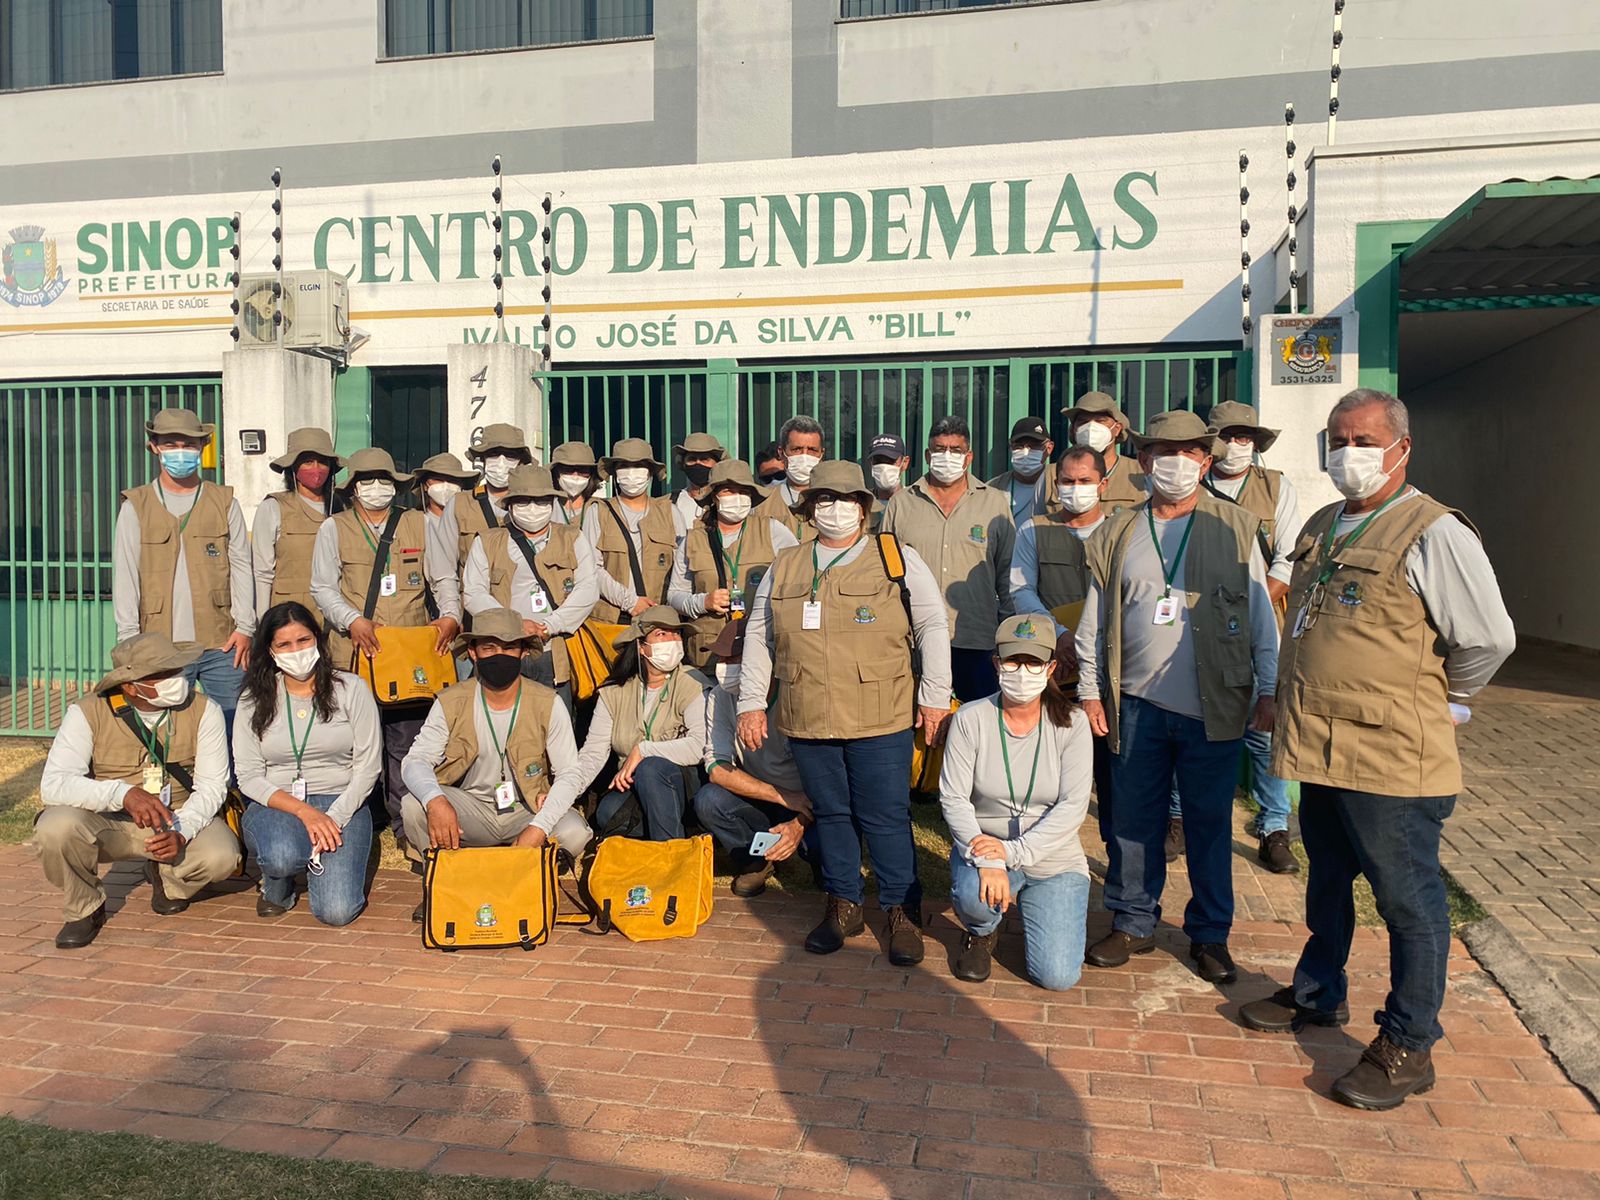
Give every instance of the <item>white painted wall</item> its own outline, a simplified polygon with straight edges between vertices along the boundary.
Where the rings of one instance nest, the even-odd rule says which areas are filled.
[[[696,7],[698,57],[697,158],[702,163],[790,157],[793,145],[793,14],[791,0],[700,0]]]

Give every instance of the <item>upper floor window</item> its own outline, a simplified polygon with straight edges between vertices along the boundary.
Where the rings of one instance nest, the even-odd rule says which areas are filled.
[[[8,90],[222,71],[223,66],[221,0],[0,0],[0,90]]]
[[[842,19],[849,19],[918,14],[980,8],[992,8],[1067,2],[1079,2],[1079,0],[840,0],[840,15]]]
[[[504,49],[649,36],[653,33],[653,0],[385,0],[385,52],[388,58]]]

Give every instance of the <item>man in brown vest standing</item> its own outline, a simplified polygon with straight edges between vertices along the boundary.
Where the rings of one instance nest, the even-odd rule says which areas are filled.
[[[665,603],[677,546],[688,530],[682,515],[667,496],[650,496],[651,481],[665,478],[666,470],[647,441],[635,437],[616,441],[611,455],[601,460],[602,475],[611,479],[616,493],[610,498],[594,500],[584,506],[581,529],[598,554],[601,568],[600,599],[592,613],[597,621],[621,625],[652,606]]]
[[[1091,966],[1114,967],[1152,949],[1166,873],[1163,842],[1174,774],[1183,804],[1192,897],[1183,921],[1196,971],[1210,983],[1231,983],[1238,975],[1227,946],[1233,915],[1231,816],[1245,729],[1272,726],[1278,635],[1252,513],[1205,493],[1198,485],[1213,458],[1214,439],[1201,419],[1186,410],[1159,413],[1136,443],[1153,491],[1146,502],[1112,515],[1087,547],[1093,582],[1074,639],[1080,662],[1079,696],[1093,732],[1108,737],[1114,798],[1105,895],[1114,929],[1085,955]]]
[[[143,632],[158,632],[177,642],[197,642],[205,649],[185,671],[221,709],[230,730],[255,625],[255,584],[250,543],[241,510],[230,488],[200,479],[201,456],[215,429],[187,409],[162,409],[145,425],[150,449],[161,462],[155,481],[126,491],[115,525],[113,564],[113,606],[119,642]]]
[[[815,529],[815,539],[781,551],[760,584],[749,617],[740,680],[737,734],[748,750],[760,750],[767,738],[770,681],[778,679],[777,701],[770,718],[786,736],[812,807],[821,871],[828,896],[823,920],[807,937],[804,948],[816,954],[834,953],[864,928],[861,841],[865,836],[888,925],[888,959],[897,966],[923,960],[921,895],[910,822],[910,774],[914,726],[923,728],[931,747],[949,715],[950,672],[948,619],[944,595],[923,559],[888,534],[866,536],[864,522],[873,500],[857,463],[835,460],[816,467],[796,508]],[[921,683],[913,676],[913,645],[921,657]]]
[[[1464,703],[1487,683],[1515,646],[1515,634],[1489,560],[1463,516],[1405,483],[1411,445],[1407,410],[1395,396],[1359,388],[1334,406],[1327,423],[1328,474],[1345,499],[1312,515],[1297,541],[1282,655],[1273,765],[1276,775],[1302,781],[1301,826],[1309,866],[1305,919],[1311,932],[1290,987],[1243,1007],[1240,1017],[1249,1028],[1284,1033],[1305,1024],[1338,1025],[1348,1020],[1346,964],[1354,930],[1352,886],[1357,874],[1368,878],[1390,938],[1391,985],[1374,1039],[1353,1069],[1333,1083],[1333,1097],[1356,1108],[1388,1110],[1435,1083],[1430,1047],[1444,1034],[1437,1020],[1445,991],[1451,929],[1438,855],[1441,830],[1463,782],[1453,726],[1471,715]]]
[[[1129,419],[1111,395],[1093,390],[1080,397],[1077,403],[1061,410],[1068,419],[1074,445],[1092,448],[1102,455],[1106,469],[1106,484],[1102,500],[1107,516],[1145,501],[1148,493],[1147,479],[1136,470],[1136,464],[1120,453],[1124,440],[1130,436]]]
[[[161,633],[144,633],[119,643],[112,652],[113,669],[96,685],[95,694],[69,707],[51,747],[39,785],[44,809],[36,820],[33,841],[48,880],[64,892],[65,923],[55,939],[59,949],[81,948],[93,941],[105,919],[105,890],[98,876],[99,862],[143,858],[152,890],[151,907],[159,916],[181,912],[204,886],[231,877],[238,865],[241,847],[219,812],[226,799],[229,768],[228,738],[219,706],[192,691],[186,673],[202,654],[199,645],[176,646]]]

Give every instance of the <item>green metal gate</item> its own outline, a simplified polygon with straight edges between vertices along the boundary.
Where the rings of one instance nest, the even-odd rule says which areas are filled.
[[[1162,410],[1185,409],[1206,413],[1214,404],[1250,394],[1238,350],[1205,349],[1100,355],[1015,357],[997,359],[829,363],[741,364],[728,360],[693,366],[561,370],[537,376],[545,387],[548,445],[580,439],[604,454],[615,439],[642,436],[664,455],[690,431],[707,430],[746,459],[774,438],[784,420],[800,412],[822,423],[830,456],[860,460],[876,433],[892,432],[904,437],[914,463],[920,462],[927,429],[936,418],[954,412],[972,425],[976,470],[990,476],[1006,468],[1009,427],[1029,413],[1046,419],[1058,448],[1067,442],[1066,420],[1059,411],[1085,392],[1097,389],[1116,396],[1137,429]]]
[[[150,479],[154,469],[143,424],[161,407],[196,409],[202,422],[219,423],[221,386],[217,377],[0,384],[0,515],[5,529],[0,558],[0,734],[47,735],[57,728],[65,709],[106,672],[115,635],[111,598],[113,527],[122,491]],[[208,466],[203,476],[216,481],[219,470]]]

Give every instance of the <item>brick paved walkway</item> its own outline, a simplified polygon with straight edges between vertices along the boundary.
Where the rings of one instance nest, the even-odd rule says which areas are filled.
[[[815,911],[814,897],[737,901],[721,893],[713,921],[696,940],[640,946],[565,929],[533,955],[445,956],[422,951],[408,919],[417,885],[400,873],[381,876],[371,911],[349,930],[318,928],[301,909],[280,922],[257,921],[248,892],[203,900],[181,917],[155,918],[134,875],[119,872],[114,894],[127,900],[89,951],[60,953],[51,944],[60,910],[26,847],[0,848],[0,877],[10,901],[0,921],[0,1109],[65,1127],[131,1131],[304,1156],[348,1157],[433,1170],[555,1178],[603,1188],[703,1197],[1025,1200],[1078,1196],[1271,1197],[1490,1195],[1600,1197],[1600,1114],[1563,1077],[1499,992],[1458,945],[1436,1092],[1388,1116],[1353,1112],[1326,1099],[1328,1083],[1354,1061],[1385,986],[1386,944],[1379,931],[1360,931],[1352,964],[1354,1026],[1284,1038],[1244,1033],[1231,1019],[1237,1005],[1286,978],[1303,936],[1290,921],[1300,884],[1238,865],[1244,917],[1232,943],[1246,975],[1225,999],[1173,959],[1182,937],[1166,927],[1160,949],[1123,972],[1090,972],[1075,991],[1052,997],[1016,979],[1017,941],[1002,941],[1001,969],[981,987],[953,982],[941,947],[917,970],[890,969],[869,938],[826,960],[796,949]],[[935,933],[948,947],[955,929],[942,913]]]

